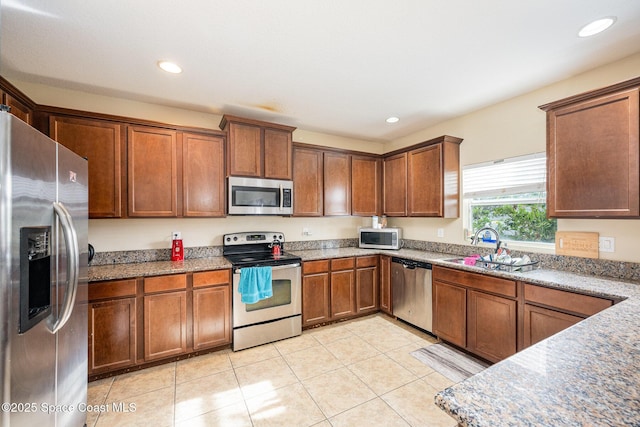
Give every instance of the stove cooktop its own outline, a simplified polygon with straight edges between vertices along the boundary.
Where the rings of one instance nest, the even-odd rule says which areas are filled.
[[[290,264],[301,261],[300,257],[283,251],[278,255],[273,255],[271,249],[274,244],[283,247],[284,243],[284,234],[280,232],[242,232],[238,233],[227,234],[223,236],[223,256],[232,263],[234,267],[267,266],[274,266],[286,264]]]
[[[234,267],[251,266],[272,266],[295,263],[296,262],[301,262],[301,257],[285,252],[278,256],[273,255],[270,253],[256,253],[230,254],[224,255],[226,259],[230,261]]]

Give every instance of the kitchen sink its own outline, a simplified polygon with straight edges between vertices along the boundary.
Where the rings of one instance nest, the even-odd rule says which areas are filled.
[[[489,270],[498,270],[512,272],[518,271],[523,272],[530,271],[538,267],[539,261],[532,261],[527,258],[524,262],[516,263],[506,263],[495,261],[486,261],[478,258],[475,263],[465,264],[465,257],[456,257],[454,258],[450,258],[442,259],[442,261],[460,265],[467,265]]]

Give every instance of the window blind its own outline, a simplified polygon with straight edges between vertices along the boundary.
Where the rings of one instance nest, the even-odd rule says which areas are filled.
[[[530,155],[522,156],[465,166],[463,170],[463,190],[464,198],[493,197],[523,193],[546,191],[546,153],[537,153]]]

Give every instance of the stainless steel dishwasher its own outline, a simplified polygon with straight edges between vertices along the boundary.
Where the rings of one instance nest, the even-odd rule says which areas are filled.
[[[432,265],[428,263],[392,257],[391,271],[392,293],[393,300],[392,311],[394,316],[429,332],[432,332]]]

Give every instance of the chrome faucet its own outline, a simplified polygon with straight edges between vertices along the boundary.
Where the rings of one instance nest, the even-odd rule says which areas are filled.
[[[491,227],[487,226],[485,226],[476,231],[475,235],[472,238],[471,244],[473,245],[477,245],[479,241],[479,237],[481,233],[485,231],[489,231],[493,233],[495,235],[496,239],[496,254],[499,249],[500,249],[501,243],[500,236],[497,230]]]

